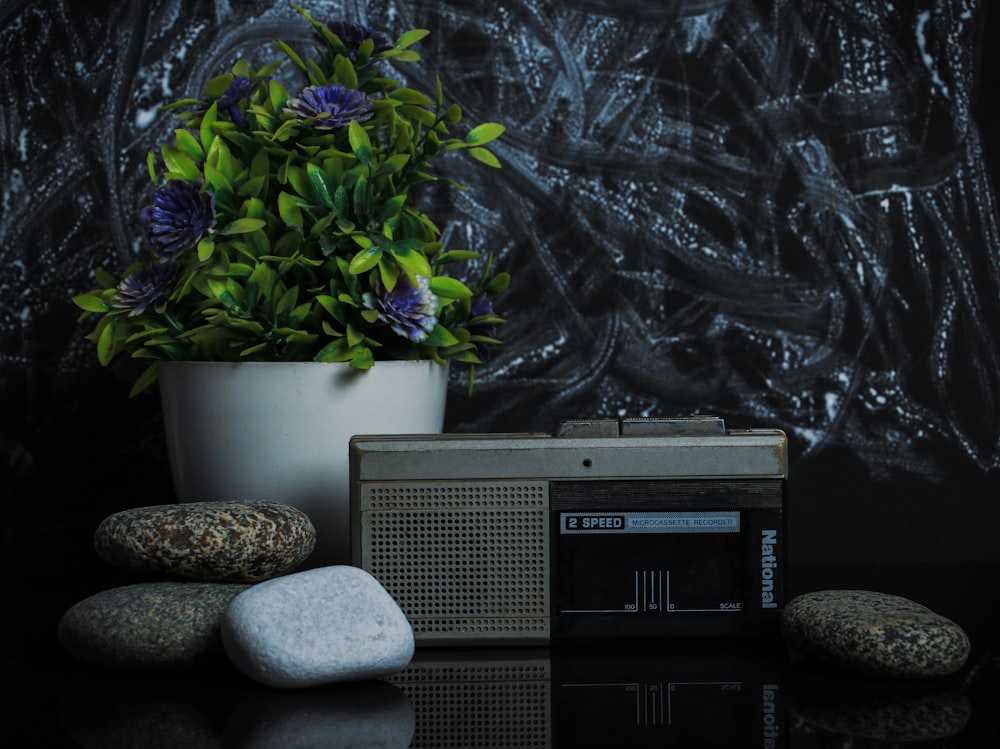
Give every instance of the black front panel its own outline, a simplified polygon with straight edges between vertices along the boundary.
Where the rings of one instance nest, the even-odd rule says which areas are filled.
[[[783,513],[784,483],[778,480],[707,480],[691,481],[558,482],[550,487],[554,640],[665,639],[684,637],[753,635],[774,632],[781,603],[784,540]]]

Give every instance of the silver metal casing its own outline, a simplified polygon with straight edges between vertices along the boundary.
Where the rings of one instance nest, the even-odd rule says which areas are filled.
[[[665,486],[669,484],[726,480],[783,482],[787,469],[787,439],[781,430],[727,430],[712,420],[686,427],[688,420],[600,420],[593,422],[567,422],[557,434],[404,435],[356,435],[350,442],[352,563],[372,573],[400,605],[410,622],[418,645],[545,644],[553,639],[552,595],[554,486],[573,486],[577,495],[602,486]],[[594,511],[613,510],[623,500],[613,491],[610,498],[591,501]]]

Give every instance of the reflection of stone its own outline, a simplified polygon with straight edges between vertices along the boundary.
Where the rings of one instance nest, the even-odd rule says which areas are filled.
[[[160,582],[129,585],[100,592],[72,606],[61,618],[58,629],[58,641],[69,654],[81,660],[102,666],[171,668],[195,666],[224,660],[219,628],[220,618],[233,597],[250,586],[240,584],[185,582]]]
[[[114,749],[132,747],[147,749],[215,749],[223,746],[224,717],[232,700],[226,689],[198,678],[180,679],[158,675],[154,678],[128,678],[117,672],[105,679],[98,677],[75,680],[68,684],[60,696],[57,710],[60,724],[67,735],[77,744],[88,749]]]
[[[133,508],[112,514],[99,525],[94,538],[95,549],[100,558],[112,565],[142,573],[156,573],[204,581],[255,582],[289,572],[299,566],[312,552],[315,542],[315,529],[307,516],[296,508],[275,502],[246,500],[242,501],[196,502]]]
[[[859,738],[892,741],[913,741],[942,739],[955,735],[965,727],[971,716],[971,705],[964,695],[950,690],[939,682],[925,681],[917,682],[867,679],[836,674],[798,674],[789,677],[786,683],[786,701],[791,711],[811,727]]]
[[[247,695],[230,710],[225,726],[225,745],[247,749],[296,749],[300,747],[358,747],[406,749],[414,737],[415,717],[413,708],[406,696],[397,688],[382,681],[367,681],[354,684],[329,686],[303,691],[274,691]]]
[[[963,629],[948,619],[913,601],[897,596],[861,590],[826,590],[800,595],[787,604],[781,616],[781,633],[790,648],[852,671],[890,677],[935,677],[954,673],[963,666],[969,655],[970,643]]]
[[[342,565],[311,569],[260,583],[237,596],[227,609],[221,623],[221,634],[226,651],[237,668],[250,678],[268,686],[297,687],[384,677],[401,671],[411,659],[414,649],[413,633],[407,619],[398,605],[374,577],[357,567]]]

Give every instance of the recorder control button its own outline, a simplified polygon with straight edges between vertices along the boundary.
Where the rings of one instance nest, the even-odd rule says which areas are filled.
[[[641,437],[723,435],[727,433],[724,420],[720,417],[704,415],[697,415],[688,417],[666,418],[653,417],[649,418],[595,419],[563,420],[560,424],[555,436],[562,437],[597,438],[630,437]]]
[[[643,418],[623,419],[621,423],[621,436],[689,436],[712,435],[726,435],[725,421],[719,417],[703,415],[675,418]]]
[[[606,438],[619,436],[619,421],[615,419],[596,419],[594,420],[565,420],[560,423],[556,436],[561,437]]]

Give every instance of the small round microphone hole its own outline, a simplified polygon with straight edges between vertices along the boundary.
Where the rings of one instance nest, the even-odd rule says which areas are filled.
[[[592,465],[592,460],[589,458],[585,458],[583,461],[583,466],[589,469]]]

